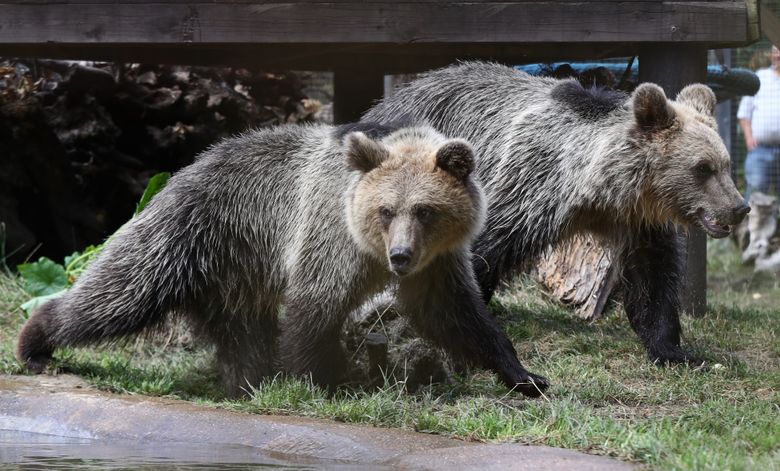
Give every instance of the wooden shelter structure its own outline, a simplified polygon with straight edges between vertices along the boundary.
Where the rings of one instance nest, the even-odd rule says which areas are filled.
[[[512,64],[636,55],[640,56],[640,80],[657,82],[672,96],[686,84],[704,80],[708,49],[742,46],[760,38],[760,20],[758,0],[688,1],[536,1],[476,0],[448,2],[435,0],[126,0],[0,0],[0,56],[212,65],[237,65],[270,69],[327,70],[335,71],[335,120],[352,121],[383,93],[383,74],[416,72],[448,64],[460,59],[483,59]],[[689,309],[700,313],[705,305],[706,247],[703,234],[693,233],[689,242]]]

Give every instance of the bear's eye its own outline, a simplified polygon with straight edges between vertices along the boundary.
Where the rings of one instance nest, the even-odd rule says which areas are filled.
[[[424,207],[419,207],[415,209],[415,214],[418,220],[423,223],[426,223],[431,221],[434,215],[434,212],[432,208],[423,206]]]
[[[388,208],[384,207],[382,207],[379,211],[380,221],[385,225],[389,224],[392,220],[394,216],[394,215],[393,211]]]
[[[694,173],[698,176],[706,178],[715,174],[715,171],[711,164],[707,162],[701,162],[694,167]]]

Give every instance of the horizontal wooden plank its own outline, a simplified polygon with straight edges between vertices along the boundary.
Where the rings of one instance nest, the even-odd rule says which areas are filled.
[[[97,3],[0,3],[0,44],[92,43],[130,44],[223,43],[293,43],[334,44],[367,43],[389,44],[410,43],[480,43],[673,42],[734,44],[748,41],[746,6],[744,2],[726,1],[700,2],[552,2],[452,3],[338,2],[330,3],[256,2],[249,4],[234,2],[188,3],[113,1]]]
[[[357,72],[377,70],[387,73],[413,73],[447,65],[460,60],[487,60],[511,65],[528,63],[594,59],[637,55],[643,50],[641,43],[590,43],[484,44],[364,44],[341,45],[327,44],[221,44],[217,45],[195,44],[150,45],[103,44],[0,44],[0,57],[33,57],[59,59],[217,66],[237,66],[268,70],[331,70],[352,69]],[[651,47],[680,49],[678,45],[658,44]]]
[[[280,0],[156,0],[152,3],[148,0],[4,0],[2,4],[42,4],[46,5],[63,4],[107,4],[114,3],[137,4],[190,4],[194,5],[203,4],[221,4],[225,5],[236,4],[280,4]],[[615,4],[624,3],[664,3],[664,1],[649,2],[648,0],[562,0],[555,2],[548,0],[527,0],[523,3],[611,3]],[[334,4],[357,3],[356,0],[288,0],[283,3]],[[405,3],[412,4],[429,3],[448,4],[453,2],[445,0],[399,0],[392,3]],[[506,0],[471,0],[467,3],[480,4],[493,4],[514,3]],[[679,0],[675,3],[724,3],[724,0]],[[364,0],[359,3],[388,3],[388,0]],[[735,0],[727,3],[749,3],[754,0],[743,1]]]

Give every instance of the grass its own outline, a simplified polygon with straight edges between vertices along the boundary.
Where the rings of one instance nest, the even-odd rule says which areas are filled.
[[[65,349],[57,355],[56,369],[78,374],[102,389],[127,393],[171,396],[212,406],[253,413],[300,415],[387,427],[399,427],[471,440],[506,441],[557,446],[615,457],[657,469],[780,469],[780,312],[780,284],[774,275],[753,275],[727,243],[713,242],[709,246],[710,311],[704,318],[683,318],[686,345],[715,366],[707,372],[682,367],[662,368],[650,365],[619,307],[594,325],[575,319],[565,308],[549,300],[534,283],[520,279],[490,304],[518,349],[519,356],[530,370],[545,375],[553,382],[544,399],[527,400],[502,388],[489,373],[477,372],[447,385],[434,385],[410,395],[401,383],[388,384],[377,390],[351,389],[329,395],[304,380],[275,378],[255,387],[251,400],[231,401],[222,397],[210,352],[148,341],[100,349]],[[12,277],[0,277],[0,371],[15,374],[21,372],[12,355],[12,342],[24,318],[15,307],[26,297]]]

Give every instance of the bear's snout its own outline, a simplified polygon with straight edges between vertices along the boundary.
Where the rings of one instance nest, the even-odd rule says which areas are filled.
[[[408,272],[412,258],[412,251],[410,247],[404,246],[398,246],[390,249],[389,256],[392,270],[398,275],[402,275]]]
[[[750,206],[744,201],[733,210],[737,223],[741,222],[745,217],[751,210]]]

